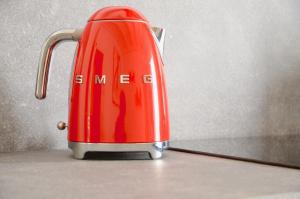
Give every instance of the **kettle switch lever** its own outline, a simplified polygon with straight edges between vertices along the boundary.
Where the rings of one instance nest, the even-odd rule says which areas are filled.
[[[67,124],[65,122],[61,121],[57,123],[57,128],[60,130],[64,130],[67,126]]]

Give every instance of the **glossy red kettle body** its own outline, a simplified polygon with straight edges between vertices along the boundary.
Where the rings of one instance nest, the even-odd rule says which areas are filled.
[[[46,41],[41,56],[36,89],[36,97],[42,100],[46,95],[47,77],[51,53],[54,46],[60,40],[68,39],[79,41],[74,62],[69,99],[69,112],[68,133],[69,147],[74,150],[75,158],[83,158],[85,153],[89,151],[149,151],[152,158],[159,158],[169,139],[169,124],[167,100],[162,57],[164,30],[150,27],[149,23],[141,13],[129,7],[108,7],[98,11],[91,17],[83,30],[66,30],[55,33]],[[60,127],[65,126],[60,123]]]

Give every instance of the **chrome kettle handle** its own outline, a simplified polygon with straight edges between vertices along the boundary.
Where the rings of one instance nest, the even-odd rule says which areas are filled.
[[[60,41],[69,40],[74,41],[78,41],[80,38],[83,31],[83,29],[63,29],[65,30],[60,30],[55,32],[50,35],[44,43],[42,49],[39,62],[36,83],[35,95],[37,99],[44,99],[46,96],[47,84],[48,80],[48,76],[50,64],[52,52],[54,48]]]

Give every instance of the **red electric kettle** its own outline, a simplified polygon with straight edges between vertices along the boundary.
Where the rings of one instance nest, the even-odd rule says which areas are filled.
[[[39,99],[44,99],[46,95],[48,75],[52,51],[56,44],[64,40],[70,40],[78,42],[71,80],[69,99],[69,123],[58,122],[58,128],[62,130],[68,127],[68,146],[73,150],[75,159],[83,159],[86,152],[149,152],[152,159],[160,158],[164,149],[168,146],[169,134],[169,124],[167,99],[162,57],[165,32],[162,28],[151,28],[146,18],[139,12],[129,7],[108,7],[99,10],[91,16],[84,29],[68,29],[58,31],[49,36],[42,48],[37,77],[35,96]]]

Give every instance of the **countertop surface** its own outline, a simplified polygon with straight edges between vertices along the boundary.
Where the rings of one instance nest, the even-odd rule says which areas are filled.
[[[0,199],[37,198],[61,198],[65,199],[86,198],[126,199],[139,198],[162,198],[166,199],[183,198],[293,198],[300,198],[300,170],[284,168],[200,155],[170,151],[165,151],[163,159],[157,160],[74,160],[69,150],[55,150],[51,151],[22,152],[8,153],[0,153]]]

